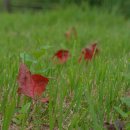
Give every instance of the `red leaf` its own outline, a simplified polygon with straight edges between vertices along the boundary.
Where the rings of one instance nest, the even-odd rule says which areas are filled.
[[[76,40],[77,38],[77,32],[75,27],[70,28],[67,32],[66,30],[65,36],[67,41],[70,41],[72,38],[73,36]]]
[[[65,35],[67,41],[70,41],[71,37],[71,31],[70,30],[66,32]]]
[[[27,68],[25,64],[21,63],[19,70],[18,78],[17,80],[19,85],[18,92],[17,90],[18,94],[23,94],[34,99],[37,96],[41,96],[44,91],[45,91],[46,85],[47,85],[49,81],[48,78],[41,76],[43,75],[36,74],[32,75],[28,68]]]
[[[17,78],[19,86],[18,91],[18,93],[23,94],[25,95],[33,98],[34,96],[34,86],[35,84],[31,76],[31,73],[26,66],[22,63],[21,64],[19,70],[18,78]]]
[[[54,54],[53,58],[56,57],[57,57],[60,63],[65,63],[68,59],[70,56],[69,51],[68,50],[64,50],[62,49],[58,51]]]
[[[99,49],[97,47],[97,43],[94,43],[92,44],[88,47],[87,48],[83,48],[82,51],[81,55],[79,59],[79,63],[81,61],[82,57],[83,56],[84,56],[84,60],[89,61],[87,60],[92,60],[93,57],[98,53]]]
[[[44,90],[45,92],[46,85],[47,85],[49,81],[48,78],[42,76],[38,74],[34,74],[33,76],[32,74],[32,78],[35,83],[34,90],[34,95],[37,96],[41,96],[43,92]]]

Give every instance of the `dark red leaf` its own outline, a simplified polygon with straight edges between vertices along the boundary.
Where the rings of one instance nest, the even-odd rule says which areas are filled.
[[[69,51],[68,50],[64,50],[62,49],[58,51],[54,54],[53,58],[56,57],[57,57],[60,63],[65,63],[68,59],[70,56]]]
[[[77,32],[75,27],[70,28],[67,32],[66,30],[65,36],[67,41],[71,41],[70,40],[73,36],[76,40],[77,38]]]
[[[81,55],[79,59],[79,63],[82,59],[83,56],[85,61],[86,60],[87,61],[92,60],[93,57],[98,53],[99,49],[97,47],[97,43],[94,43],[92,44],[88,47],[87,48],[83,48],[82,51]]]
[[[49,81],[48,78],[42,76],[38,74],[34,74],[33,76],[32,74],[32,78],[35,84],[34,89],[34,96],[41,96],[43,92],[44,90],[45,92],[46,85],[47,85]]]
[[[41,96],[42,94],[45,90],[47,83],[48,85],[49,79],[43,76],[38,74],[34,74],[32,75],[28,68],[27,68],[25,64],[21,63],[19,70],[18,78],[17,79],[19,85],[18,92],[17,90],[18,94],[23,94],[34,99],[37,97],[35,96]]]
[[[66,32],[65,35],[67,41],[70,41],[71,37],[71,33],[70,30]]]
[[[34,96],[34,86],[35,84],[31,76],[31,73],[28,69],[25,64],[21,63],[19,70],[19,72],[17,80],[19,85],[18,92],[18,93],[23,94],[25,95],[33,98]]]

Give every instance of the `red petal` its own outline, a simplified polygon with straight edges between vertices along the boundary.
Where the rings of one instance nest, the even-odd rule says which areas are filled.
[[[41,96],[43,92],[43,90],[44,92],[47,84],[48,84],[49,80],[48,78],[44,77],[43,76],[38,74],[34,74],[33,76],[32,74],[32,78],[35,84],[34,89],[34,95],[37,96]]]
[[[25,64],[21,63],[20,65],[19,72],[17,79],[19,85],[18,92],[19,94],[23,94],[30,97],[33,97],[34,93],[33,95],[34,82],[31,76],[31,73],[28,69]]]
[[[54,56],[55,56],[59,59],[60,63],[65,63],[68,59],[70,55],[68,50],[64,50],[60,49],[62,50],[57,51]]]

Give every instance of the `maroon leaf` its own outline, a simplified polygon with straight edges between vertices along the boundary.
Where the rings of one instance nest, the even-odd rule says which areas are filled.
[[[68,59],[70,56],[69,51],[68,50],[64,50],[62,49],[58,51],[54,54],[53,58],[56,58],[54,57],[58,58],[59,62],[61,63],[65,63]]]
[[[97,43],[94,43],[89,46],[90,47],[84,48],[82,50],[82,52],[79,59],[79,63],[82,59],[83,56],[85,61],[86,60],[87,61],[92,60],[93,57],[98,53],[99,49],[97,47]]]
[[[39,98],[45,90],[46,87],[49,81],[49,79],[43,76],[38,74],[34,74],[32,75],[28,68],[27,68],[25,64],[21,63],[19,70],[18,78],[17,79],[19,87],[17,92],[19,93],[17,94],[23,94],[34,99],[38,96]]]
[[[19,70],[18,78],[17,79],[19,87],[18,89],[18,93],[20,94],[24,94],[25,95],[33,98],[34,96],[34,86],[35,84],[31,76],[31,73],[28,69],[25,64],[21,63]]]
[[[45,92],[46,85],[47,85],[49,81],[48,78],[45,77],[38,74],[34,74],[33,76],[32,74],[32,78],[35,83],[34,90],[34,96],[41,96],[43,92],[44,90]]]
[[[65,36],[67,41],[71,41],[70,40],[73,36],[76,40],[77,38],[77,32],[75,27],[70,28],[67,32],[66,30]]]

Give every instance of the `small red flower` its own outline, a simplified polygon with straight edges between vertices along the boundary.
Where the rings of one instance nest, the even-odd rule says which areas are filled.
[[[70,56],[69,51],[68,50],[64,50],[62,49],[58,51],[54,54],[53,58],[56,57],[57,57],[60,63],[65,63],[68,59]]]
[[[48,85],[49,79],[39,74],[31,74],[31,73],[28,68],[27,68],[25,64],[21,63],[19,70],[19,73],[17,79],[19,87],[17,92],[19,93],[17,94],[23,94],[27,96],[32,98],[33,99],[37,99],[35,98],[40,97],[45,90],[46,88],[47,83]],[[45,98],[41,99],[42,102],[46,101],[44,102],[46,102],[48,101],[43,99]]]
[[[98,53],[99,49],[97,47],[97,43],[94,43],[92,44],[88,47],[87,48],[83,48],[82,51],[81,55],[79,59],[79,63],[81,61],[82,57],[83,56],[84,56],[84,60],[88,60],[86,61],[92,60],[93,57]]]

